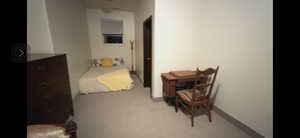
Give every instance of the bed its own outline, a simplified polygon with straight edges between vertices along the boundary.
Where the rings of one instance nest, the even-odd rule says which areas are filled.
[[[79,89],[81,94],[97,93],[106,92],[112,92],[112,90],[110,88],[103,84],[98,81],[97,78],[98,77],[101,75],[107,74],[112,72],[124,69],[126,69],[126,72],[129,74],[128,68],[126,66],[122,65],[117,65],[119,66],[107,67],[109,68],[101,67],[94,67],[90,68],[88,72],[87,72],[80,78],[79,83]],[[134,84],[135,83],[131,83],[127,90],[133,88]]]

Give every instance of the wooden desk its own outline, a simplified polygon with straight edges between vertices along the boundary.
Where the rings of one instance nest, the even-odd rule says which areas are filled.
[[[173,75],[170,73],[162,73],[161,76],[163,83],[163,96],[164,100],[170,104],[170,103],[174,103],[176,90],[176,85],[177,83],[186,82],[194,81],[196,78],[196,76],[187,76],[177,77]]]

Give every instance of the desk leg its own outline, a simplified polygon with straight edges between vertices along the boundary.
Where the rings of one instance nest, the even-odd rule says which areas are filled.
[[[175,104],[175,97],[170,97],[169,99],[170,105],[174,106]]]
[[[165,97],[164,99],[167,104],[171,106],[175,105],[175,97]]]

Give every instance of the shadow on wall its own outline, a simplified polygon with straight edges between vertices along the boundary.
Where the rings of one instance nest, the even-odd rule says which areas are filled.
[[[217,84],[215,91],[212,95],[211,100],[211,102],[210,105],[211,103],[210,108],[211,110],[214,106],[217,94],[218,94],[220,86],[220,84]]]

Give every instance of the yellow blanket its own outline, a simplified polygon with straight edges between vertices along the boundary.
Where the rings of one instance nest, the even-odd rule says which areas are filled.
[[[97,77],[97,81],[103,84],[112,90],[112,91],[116,91],[125,89],[129,89],[131,84],[134,81],[131,78],[127,69],[122,69],[102,75],[101,75]]]

